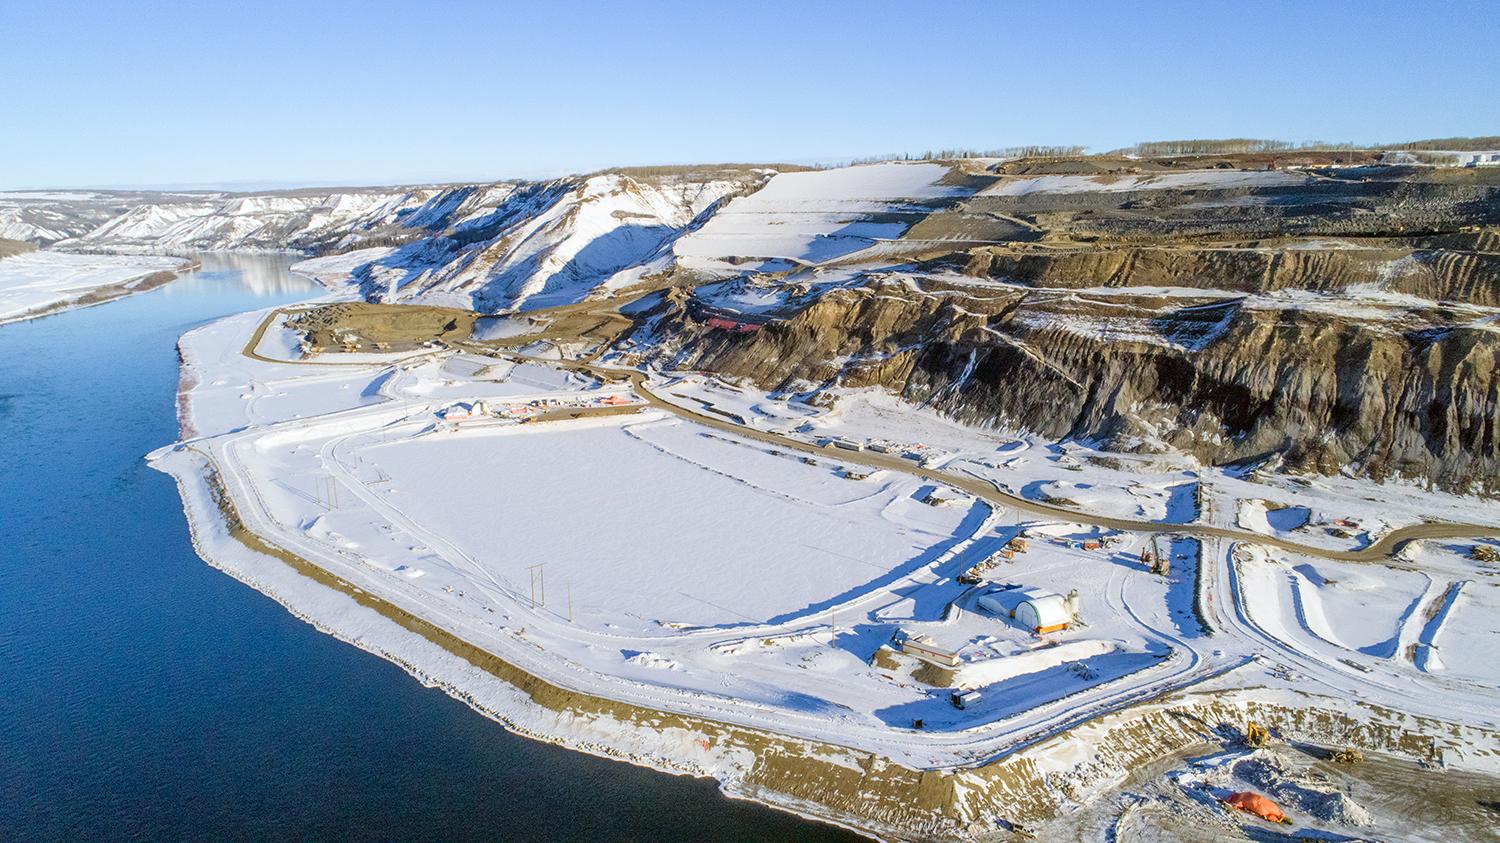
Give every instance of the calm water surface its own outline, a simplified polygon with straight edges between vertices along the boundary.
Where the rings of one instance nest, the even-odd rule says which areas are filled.
[[[292,838],[574,840],[855,840],[850,834],[720,796],[711,782],[659,774],[518,738],[439,691],[423,688],[396,666],[316,632],[264,596],[205,565],[193,551],[173,481],[144,465],[143,454],[175,438],[176,339],[186,330],[224,315],[310,297],[314,286],[287,273],[284,257],[206,255],[203,270],[148,294],[0,329],[0,840]]]

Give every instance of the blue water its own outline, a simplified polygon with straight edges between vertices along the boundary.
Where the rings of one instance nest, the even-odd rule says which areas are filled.
[[[176,339],[182,332],[224,315],[306,298],[317,291],[286,272],[282,257],[208,256],[202,270],[160,289],[101,306],[0,328],[0,840],[74,839],[691,840],[853,840],[853,835],[719,795],[710,781],[669,776],[519,738],[437,690],[427,689],[384,660],[320,634],[264,596],[205,565],[192,549],[174,483],[142,462],[145,452],[175,439]]]

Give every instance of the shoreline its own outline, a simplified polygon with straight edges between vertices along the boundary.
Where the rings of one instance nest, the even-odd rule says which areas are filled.
[[[1465,746],[1500,743],[1500,733],[1401,714],[1378,706],[1308,697],[1305,706],[1255,698],[1254,689],[1214,689],[1212,681],[1094,717],[977,766],[918,771],[870,753],[649,708],[559,687],[272,544],[240,525],[234,506],[215,485],[216,470],[189,446],[170,446],[151,455],[151,466],[175,477],[195,547],[205,562],[272,598],[318,630],[395,663],[425,685],[438,688],[521,736],[667,773],[713,778],[725,794],[883,839],[971,839],[996,833],[981,817],[1002,816],[1018,828],[1049,821],[1063,813],[1086,784],[1101,794],[1136,766],[1158,760],[1190,744],[1222,738],[1222,731],[1252,717],[1271,724],[1282,736],[1335,745],[1348,744],[1427,763],[1450,763],[1488,772],[1500,763],[1466,755]],[[1076,760],[1049,770],[1058,755]]]
[[[152,467],[175,477],[198,554],[212,565],[267,595],[314,628],[394,662],[425,685],[440,689],[521,736],[667,773],[713,778],[724,794],[885,839],[1011,839],[1003,829],[1043,827],[1111,793],[1134,769],[1204,743],[1225,744],[1251,720],[1270,726],[1278,740],[1391,755],[1420,762],[1500,774],[1500,732],[1488,718],[1458,723],[1436,710],[1426,717],[1331,693],[1258,680],[1259,667],[1243,661],[1199,678],[1191,685],[1166,688],[1095,711],[1071,709],[1065,719],[994,752],[930,764],[895,759],[888,748],[830,743],[822,733],[789,732],[739,716],[731,709],[676,708],[629,696],[616,699],[614,685],[578,685],[567,667],[537,661],[548,652],[525,629],[496,640],[407,604],[401,591],[387,592],[366,578],[364,568],[290,549],[265,522],[255,493],[241,488],[240,467],[231,451],[222,452],[210,441],[165,446],[147,457]],[[256,347],[285,307],[238,317],[244,324],[220,340],[226,355],[268,363],[290,362],[261,356]],[[179,344],[179,437],[193,436],[187,396],[204,373],[188,334]]]
[[[564,699],[575,697],[653,717],[682,717],[565,689],[527,672],[370,593],[307,560],[273,546],[247,530],[234,528],[223,507],[233,508],[232,501],[220,504],[215,482],[202,471],[185,472],[158,464],[157,455],[150,455],[147,465],[172,477],[183,500],[191,541],[202,561],[278,603],[292,615],[321,632],[395,664],[426,687],[437,688],[514,733],[533,740],[606,759],[625,762],[668,774],[713,779],[726,796],[746,800],[869,836],[869,828],[797,808],[791,804],[764,799],[727,787],[721,772],[684,759],[664,755],[631,753],[611,744],[579,740],[539,730],[499,706],[485,703],[486,693],[440,675],[443,667],[426,667],[363,634],[350,634],[346,626],[309,610],[307,594],[291,595],[269,580],[277,573],[268,569],[256,576],[255,562],[234,563],[211,552],[206,533],[216,539],[229,539],[268,566],[280,566],[287,574],[344,599],[378,616],[393,630],[416,634],[423,642],[476,669],[514,693],[527,697],[536,709],[556,711],[536,699],[538,692]],[[213,503],[207,524],[195,516],[193,491],[188,484],[195,479]],[[506,676],[523,675],[527,681],[517,685]],[[456,650],[483,655],[472,660]],[[659,721],[649,728],[659,731]]]
[[[121,281],[92,288],[79,295],[36,307],[7,316],[0,316],[0,326],[29,321],[72,311],[109,303],[133,295],[150,291],[166,285],[202,267],[201,260],[197,258],[183,258],[183,263],[175,269],[157,270],[146,272]]]

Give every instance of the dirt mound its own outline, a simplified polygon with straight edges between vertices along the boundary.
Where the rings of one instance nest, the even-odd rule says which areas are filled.
[[[36,248],[34,245],[27,242],[0,238],[0,259],[7,257],[32,251]]]
[[[359,302],[340,302],[304,310],[285,321],[287,327],[304,333],[310,345],[328,351],[400,351],[413,349],[434,340],[458,340],[470,338],[477,315],[474,311],[421,305],[396,305]]]
[[[1335,822],[1352,826],[1368,826],[1373,822],[1370,814],[1322,774],[1311,770],[1295,771],[1282,756],[1268,750],[1261,750],[1235,763],[1232,768],[1235,777],[1271,795],[1282,803],[1324,822]]]

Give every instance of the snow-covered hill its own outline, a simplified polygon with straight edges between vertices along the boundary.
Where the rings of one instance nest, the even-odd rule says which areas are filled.
[[[883,241],[902,236],[914,224],[938,208],[974,192],[972,185],[944,183],[951,171],[945,164],[891,162],[816,171],[780,173],[756,192],[728,204],[698,231],[676,244],[675,252],[682,264],[702,271],[737,274],[748,267],[778,271],[796,265],[813,265],[847,256]]]
[[[973,193],[972,185],[947,181],[947,165],[894,163],[811,172],[784,172],[777,168],[735,165],[614,171],[547,181],[381,188],[311,189],[250,194],[38,195],[27,200],[70,216],[40,233],[29,227],[17,238],[52,244],[63,250],[171,253],[217,250],[288,250],[323,256],[380,248],[348,276],[366,298],[382,301],[421,301],[491,311],[535,308],[572,302],[676,268],[708,279],[826,260],[899,237],[931,211]],[[100,197],[114,198],[114,215],[100,214]],[[29,207],[29,220],[47,222],[40,206]]]
[[[358,271],[357,276],[367,297],[387,301],[419,299],[488,311],[548,306],[580,300],[596,291],[627,286],[645,275],[672,267],[672,243],[707,220],[724,199],[756,189],[770,173],[766,171],[736,170],[697,176],[638,178],[617,173],[518,186],[497,203],[474,202],[480,195],[464,197],[446,217],[445,227],[435,235],[410,244]]]
[[[0,238],[27,242],[42,246],[83,235],[118,214],[125,208],[142,201],[140,194],[87,191],[0,191]],[[158,194],[159,201],[172,201],[170,196]]]
[[[253,195],[205,194],[188,201],[140,203],[75,239],[61,243],[62,248],[161,251],[250,249],[273,250],[300,250],[328,248],[347,238],[357,238],[402,225],[403,218],[414,214],[444,190],[432,187],[303,191]]]
[[[69,251],[182,252],[217,250],[287,250],[327,256],[378,247],[390,249],[352,274],[365,296],[387,301],[419,299],[487,310],[542,306],[578,300],[599,289],[616,288],[673,265],[671,245],[684,233],[696,229],[727,198],[754,191],[775,173],[769,169],[740,167],[715,167],[677,173],[609,173],[538,182],[363,189],[300,190],[259,194],[199,194],[136,202],[107,220],[49,231],[45,243],[63,238],[57,247]]]

